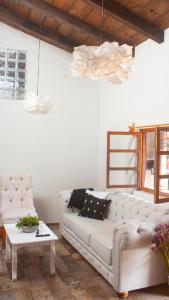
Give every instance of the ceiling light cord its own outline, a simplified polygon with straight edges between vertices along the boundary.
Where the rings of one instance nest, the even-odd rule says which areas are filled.
[[[135,46],[133,46],[132,49],[132,58],[135,58]]]
[[[39,94],[39,81],[40,67],[40,54],[41,46],[40,48],[41,44],[41,40],[42,26],[42,16],[40,13],[40,26],[39,35],[38,50],[38,63],[37,78],[37,97]]]
[[[104,40],[103,36],[104,24],[104,0],[102,0],[102,6],[101,19],[101,44],[103,44],[103,38]]]

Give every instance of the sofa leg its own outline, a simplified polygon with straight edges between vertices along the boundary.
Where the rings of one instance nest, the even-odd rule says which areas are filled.
[[[129,291],[124,291],[126,292],[117,293],[119,298],[125,299],[128,298],[129,293],[127,292]]]

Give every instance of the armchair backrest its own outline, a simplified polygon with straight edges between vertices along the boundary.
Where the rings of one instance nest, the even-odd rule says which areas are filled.
[[[19,175],[2,175],[1,177],[0,196],[0,201],[1,201],[0,205],[2,210],[6,209],[7,208],[34,208],[33,200],[32,185],[32,179],[31,175],[27,174],[23,174]]]

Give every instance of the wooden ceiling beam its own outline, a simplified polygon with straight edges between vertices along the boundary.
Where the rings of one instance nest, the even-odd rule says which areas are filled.
[[[78,18],[73,16],[66,12],[60,10],[40,0],[15,0],[15,3],[18,3],[30,8],[40,13],[44,16],[49,17],[58,22],[63,23],[63,22],[68,24],[75,29],[82,32],[90,34],[91,36],[98,40],[101,40],[101,29],[99,30],[91,25]],[[115,40],[121,43],[124,41],[120,40],[117,40],[117,38],[110,34],[104,33],[104,40],[107,41],[115,41]]]
[[[2,22],[17,29],[26,33],[34,37],[39,39],[39,38],[45,42],[62,49],[68,52],[73,52],[73,48],[74,48],[73,42],[66,39],[60,35],[42,28],[41,33],[39,32],[40,30],[39,26],[36,25],[17,14],[12,11],[11,11],[0,5],[0,22]]]
[[[104,0],[104,10],[114,18],[126,25],[141,33],[147,37],[157,42],[157,43],[161,43],[164,42],[164,32],[163,30],[158,28],[150,23],[144,20],[140,17],[134,14],[128,10],[117,3],[113,1],[108,0]],[[97,7],[102,8],[102,1],[100,0],[87,0],[87,2]]]

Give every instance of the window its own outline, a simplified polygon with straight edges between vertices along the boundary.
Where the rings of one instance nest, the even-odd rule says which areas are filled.
[[[123,131],[118,132],[108,131],[107,134],[107,163],[106,186],[108,188],[123,188],[130,189],[137,188],[139,179],[138,176],[139,171],[138,167],[139,151],[139,132],[121,132]]]
[[[6,49],[0,48],[0,99],[14,99],[19,100],[24,99],[25,86],[26,78],[26,52],[24,51],[10,49]]]
[[[140,170],[141,184],[140,188],[143,190],[154,193],[155,197],[155,203],[169,201],[169,126],[161,127],[155,127],[140,130],[140,138],[142,141],[142,146],[140,150]]]
[[[128,132],[107,132],[107,163],[106,184],[107,188],[136,188],[154,194],[154,203],[169,202],[169,125],[160,126],[159,124],[155,126],[132,127]]]

